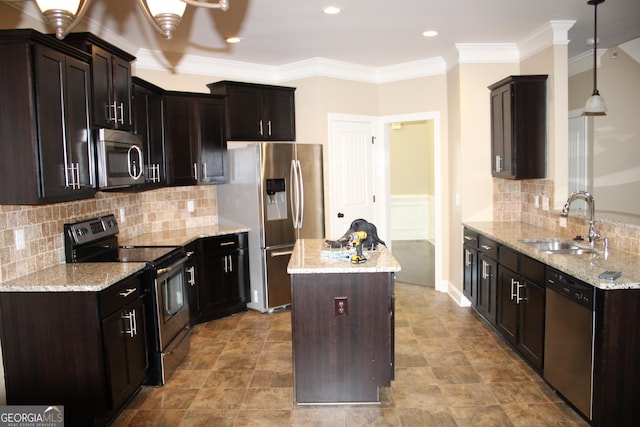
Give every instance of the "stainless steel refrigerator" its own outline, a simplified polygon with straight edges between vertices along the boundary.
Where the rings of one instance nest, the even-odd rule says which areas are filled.
[[[217,187],[218,220],[222,224],[242,224],[250,227],[249,238],[249,250],[251,301],[247,307],[264,312],[291,304],[290,278],[286,270],[295,242],[299,238],[325,238],[324,215],[322,145],[289,143],[256,143],[245,147],[228,150],[229,172],[229,182]]]

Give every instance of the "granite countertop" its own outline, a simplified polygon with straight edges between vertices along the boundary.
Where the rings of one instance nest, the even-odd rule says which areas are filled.
[[[522,240],[550,238],[561,238],[571,241],[575,236],[566,235],[547,229],[520,222],[471,222],[463,224],[464,226],[558,270],[568,274],[598,288],[607,290],[624,289],[640,289],[640,256],[619,250],[610,249],[605,251],[600,241],[595,249],[595,253],[578,255],[550,254],[537,250],[520,241]],[[598,275],[607,270],[622,271],[622,276],[614,281],[600,279]],[[588,242],[576,243],[585,247],[589,247]]]
[[[216,225],[188,228],[151,233],[146,233],[119,241],[120,246],[185,246],[194,241],[200,238],[212,237],[229,234],[233,234],[250,231],[250,227],[239,225]]]
[[[145,268],[146,264],[141,262],[121,263],[108,263],[91,263],[59,264],[13,280],[0,283],[0,292],[98,292],[120,281]]]
[[[145,267],[146,263],[130,262],[123,263],[115,262],[113,263],[93,263],[59,264],[13,280],[0,283],[0,292],[79,292],[84,291],[93,292],[100,291],[141,270]],[[123,246],[184,246],[200,238],[239,233],[249,231],[248,227],[240,225],[214,225],[161,232],[143,234],[118,242]]]
[[[385,246],[379,244],[375,251],[364,251],[365,255],[369,256],[366,262],[359,264],[351,264],[349,258],[339,258],[337,249],[331,250],[326,244],[324,239],[299,239],[296,243],[289,263],[287,269],[288,274],[313,274],[336,273],[365,273],[388,272],[397,272],[401,270],[401,266]]]

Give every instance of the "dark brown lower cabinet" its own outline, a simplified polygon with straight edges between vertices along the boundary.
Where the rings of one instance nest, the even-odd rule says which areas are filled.
[[[544,340],[545,301],[545,288],[532,282],[506,268],[499,266],[498,281],[498,297],[497,328],[504,338],[510,343],[540,372],[542,371]]]
[[[296,403],[326,403],[379,402],[378,387],[389,386],[394,376],[394,273],[372,273],[292,274],[292,328],[294,367],[294,393]]]
[[[147,306],[147,290],[143,288],[140,274],[118,283],[101,292],[0,292],[0,305],[2,324],[2,346],[4,362],[7,405],[64,405],[65,424],[71,426],[103,426],[109,423],[127,400],[133,396],[148,375],[148,361],[144,311]]]

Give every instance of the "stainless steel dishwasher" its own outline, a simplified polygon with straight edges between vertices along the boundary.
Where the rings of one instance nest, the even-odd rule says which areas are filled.
[[[595,291],[593,287],[561,272],[548,268],[546,274],[546,300],[544,365],[543,372],[545,380],[590,420],[592,419],[593,362],[594,300]]]

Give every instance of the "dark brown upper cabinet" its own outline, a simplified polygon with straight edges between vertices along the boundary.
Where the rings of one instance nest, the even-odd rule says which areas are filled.
[[[90,54],[92,59],[91,65],[92,81],[92,109],[93,127],[116,129],[133,131],[132,103],[132,81],[131,62],[136,58],[117,47],[110,44],[90,33],[71,33],[65,37],[64,41]]]
[[[222,81],[207,85],[213,94],[226,96],[227,116],[226,128],[228,140],[251,141],[294,141],[296,136],[295,129],[295,107],[294,96],[295,88],[289,87],[256,84],[240,82]]]
[[[227,144],[225,134],[225,103],[222,97],[212,95],[170,91],[165,94],[165,147],[167,155],[168,182],[171,186],[205,184],[219,184],[227,181]]]
[[[94,183],[93,152],[90,148],[90,121],[89,116],[90,82],[89,55],[34,30],[2,30],[0,34],[0,58],[5,58],[0,67],[0,165],[0,204],[41,204],[67,201],[93,197],[95,192]]]
[[[134,76],[132,80],[133,84],[133,113],[134,133],[140,136],[143,140],[144,146],[145,176],[146,182],[144,187],[152,188],[166,185],[167,181],[164,142],[164,100],[163,96],[164,90],[144,80]]]
[[[510,76],[490,86],[491,118],[491,166],[492,176],[507,179],[529,179],[544,178],[546,174],[546,141],[547,137],[546,98],[546,85],[547,75],[521,75]]]

